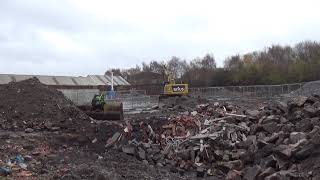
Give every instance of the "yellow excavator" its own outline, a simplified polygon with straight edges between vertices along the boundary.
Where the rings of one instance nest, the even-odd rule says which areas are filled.
[[[176,83],[175,81],[175,77],[173,73],[164,65],[164,71],[166,78],[167,76],[167,80],[168,81],[164,82],[163,92],[160,94],[159,99],[160,102],[163,99],[170,97],[181,96],[188,95],[189,93],[189,85],[185,83]]]

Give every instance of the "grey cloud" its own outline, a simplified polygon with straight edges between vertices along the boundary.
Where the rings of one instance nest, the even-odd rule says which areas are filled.
[[[7,37],[0,35],[0,43],[8,42],[8,41]]]
[[[77,19],[77,14],[79,14],[70,7],[60,5],[61,9],[56,5],[52,4],[52,1],[23,1],[19,1],[12,0],[12,1],[5,3],[0,6],[0,15],[5,19],[9,20],[12,24],[18,28],[22,28],[26,25],[40,27],[49,27],[54,28],[58,30],[77,31],[77,29],[81,28],[81,22],[83,22],[83,18],[82,20]]]
[[[241,26],[241,21],[234,28],[232,22],[225,22],[223,18],[227,14],[221,14],[221,17],[210,18],[204,14],[198,16],[196,10],[180,16],[180,10],[175,13],[171,19],[165,19],[159,24],[151,19],[136,23],[129,14],[117,19],[98,17],[74,6],[77,1],[63,0],[0,0],[0,73],[11,73],[74,74],[102,74],[107,67],[131,67],[143,61],[158,60],[164,60],[176,55],[189,60],[197,56],[201,56],[207,53],[213,53],[221,66],[225,57],[239,53],[244,53],[255,50],[259,50],[272,43],[289,44],[308,39],[313,40],[320,40],[320,24],[312,19],[301,25],[301,20],[294,21],[296,28],[288,27],[290,32],[278,35],[268,34],[268,30],[276,27],[262,26],[257,28],[254,21]],[[56,33],[77,46],[83,47],[84,50],[74,51],[61,49],[58,41],[53,43],[43,37],[41,32],[51,32]],[[132,7],[139,11],[149,7]],[[253,34],[246,33],[253,28],[255,29]],[[234,20],[233,16],[229,16],[229,20]],[[151,20],[155,26],[149,25]],[[119,8],[119,14],[124,12]],[[9,66],[15,63],[19,66]],[[220,19],[215,23],[214,18]],[[62,39],[61,46],[65,45]],[[148,19],[147,13],[144,18]]]
[[[102,32],[122,32],[138,30],[138,28],[133,25],[129,25],[121,22],[116,22],[100,20],[93,18],[87,14],[84,14],[81,10],[74,8],[71,4],[67,3],[70,1],[63,1],[66,3],[57,3],[61,1],[49,0],[30,0],[26,1],[20,0],[13,0],[6,3],[0,6],[0,14],[4,19],[8,19],[12,23],[18,28],[23,27],[26,25],[30,26],[34,26],[36,28],[43,27],[53,29],[57,31],[61,31],[73,33],[77,33],[92,30]]]

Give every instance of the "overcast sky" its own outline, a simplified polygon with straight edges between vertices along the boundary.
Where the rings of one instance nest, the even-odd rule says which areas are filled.
[[[181,57],[188,60],[209,53],[213,53],[218,64],[222,67],[224,59],[228,56],[259,50],[272,44],[291,45],[304,40],[320,41],[320,2],[316,0],[225,0],[159,0],[155,1],[151,0],[63,0],[0,0],[0,73],[59,75],[72,75],[103,74],[107,68],[124,68],[133,67],[143,61],[158,60],[166,60],[173,56]]]

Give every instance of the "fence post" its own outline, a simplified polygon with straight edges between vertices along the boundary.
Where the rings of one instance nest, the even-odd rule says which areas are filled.
[[[248,90],[248,86],[244,86],[242,89],[242,97],[245,97],[245,95]]]
[[[76,97],[77,101],[76,101],[78,106],[79,104],[80,106],[79,99],[79,94],[78,96],[79,91],[78,93],[79,90],[77,90],[76,93]]]
[[[268,98],[270,98],[270,86],[268,86]]]
[[[242,98],[244,96],[245,86],[241,86],[241,91],[239,93]]]
[[[131,96],[131,109],[133,109],[133,95],[131,94],[130,98]]]
[[[300,89],[299,93],[301,94],[299,95],[302,95],[303,89],[301,88],[303,88],[301,83],[299,83],[300,87],[299,89]]]
[[[257,86],[254,86],[254,90],[255,92],[254,93],[256,98],[257,96]]]

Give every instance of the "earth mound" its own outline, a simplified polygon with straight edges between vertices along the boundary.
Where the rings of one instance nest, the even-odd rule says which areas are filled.
[[[43,84],[36,78],[32,78],[23,81],[10,83],[0,87],[0,127],[5,130],[13,130],[17,131],[29,129],[29,131],[50,130],[63,130],[75,132],[76,131],[84,131],[87,126],[90,126],[90,118],[75,106],[71,101],[67,100],[62,93]]]

